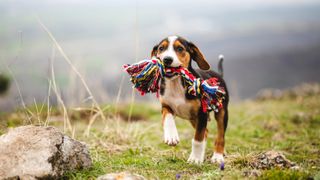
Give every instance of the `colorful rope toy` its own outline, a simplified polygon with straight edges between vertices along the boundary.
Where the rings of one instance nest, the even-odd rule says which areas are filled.
[[[219,86],[220,83],[217,78],[214,77],[204,80],[197,78],[184,67],[165,67],[162,61],[158,59],[146,60],[148,59],[132,64],[127,64],[123,66],[125,71],[131,76],[131,81],[136,89],[143,95],[147,93],[156,93],[158,98],[160,87],[161,79],[166,77],[181,76],[185,83],[187,87],[187,92],[191,95],[196,96],[201,98],[202,107],[203,112],[207,112],[210,108],[216,112],[223,107],[223,102],[226,93],[223,87]]]

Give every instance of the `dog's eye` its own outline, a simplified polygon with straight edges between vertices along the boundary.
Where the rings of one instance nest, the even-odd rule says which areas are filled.
[[[182,52],[184,50],[180,45],[178,48],[177,46],[177,51],[180,52]]]
[[[163,51],[164,49],[163,45],[162,47],[161,45],[159,48],[159,51]]]

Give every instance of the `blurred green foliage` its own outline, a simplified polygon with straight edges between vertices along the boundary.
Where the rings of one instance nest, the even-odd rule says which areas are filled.
[[[0,74],[0,95],[5,93],[9,88],[10,84],[10,78],[7,76],[3,74]]]

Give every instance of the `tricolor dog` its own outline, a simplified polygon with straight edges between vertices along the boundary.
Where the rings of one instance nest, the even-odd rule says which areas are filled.
[[[207,124],[209,120],[209,112],[203,113],[200,98],[190,95],[186,92],[186,88],[180,76],[165,77],[161,82],[160,93],[160,100],[162,107],[162,121],[164,133],[164,142],[172,147],[179,143],[179,137],[175,122],[175,117],[177,116],[190,121],[195,130],[194,138],[192,140],[192,150],[188,160],[191,163],[201,164],[204,160],[208,129],[207,128]],[[228,120],[228,104],[229,98],[226,84],[222,78],[223,74],[222,69],[222,62],[223,56],[219,57],[219,73],[210,70],[210,66],[197,46],[181,37],[175,36],[170,36],[162,40],[159,44],[155,45],[150,55],[159,59],[168,67],[177,67],[181,66],[186,68],[194,75],[198,78],[207,79],[213,77],[219,78],[220,86],[224,87],[226,92],[226,96],[223,104],[223,108],[214,114],[217,124],[217,135],[215,141],[215,146],[211,162],[216,163],[220,163],[224,161],[223,152],[224,154],[225,136]],[[192,66],[192,61],[195,61],[200,69],[194,69]]]

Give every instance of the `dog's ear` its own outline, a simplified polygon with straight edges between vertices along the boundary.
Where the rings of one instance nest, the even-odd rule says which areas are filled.
[[[192,59],[195,60],[198,65],[200,69],[205,70],[209,70],[210,68],[210,66],[207,61],[206,61],[204,56],[196,45],[191,42],[188,42],[188,43],[190,50],[190,54]]]
[[[151,58],[156,56],[158,47],[158,45],[155,45],[152,50],[151,53]]]

